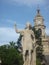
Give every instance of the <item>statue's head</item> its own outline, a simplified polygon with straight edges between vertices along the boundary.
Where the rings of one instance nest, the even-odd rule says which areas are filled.
[[[26,24],[26,28],[28,28],[28,29],[32,27],[30,23],[28,21]]]

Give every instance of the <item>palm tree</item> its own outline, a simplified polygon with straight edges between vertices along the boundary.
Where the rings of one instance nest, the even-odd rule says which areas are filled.
[[[10,48],[15,48],[15,42],[11,41],[13,42],[9,42],[10,44]]]

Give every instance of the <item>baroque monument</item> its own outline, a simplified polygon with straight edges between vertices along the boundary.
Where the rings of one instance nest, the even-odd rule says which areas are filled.
[[[24,65],[33,65],[31,64],[35,65],[37,64],[33,64],[33,55],[35,44],[35,37],[34,33],[31,29],[31,25],[28,21],[26,24],[26,28],[24,30],[20,30],[16,29],[16,24],[15,27],[16,33],[19,33],[23,36],[21,42],[23,50],[22,55],[23,53],[23,57]],[[34,62],[36,63],[35,60]]]
[[[22,35],[22,37],[21,41],[23,52],[22,50],[24,64],[22,65],[36,65],[36,48],[38,45],[36,43],[37,40],[35,39],[35,35],[33,30],[31,29],[32,27],[32,25],[28,22],[27,21],[25,29],[21,30],[17,29],[16,24],[15,25],[15,29],[16,33],[18,33]],[[47,61],[46,65],[49,65],[49,40],[48,42],[49,38],[46,34],[45,30],[46,26],[44,24],[44,19],[42,15],[41,17],[40,10],[39,8],[37,11],[37,14],[34,19],[34,26],[35,30],[41,29],[42,33],[41,35],[43,48],[43,54],[45,55],[46,63]]]
[[[37,11],[37,14],[34,19],[34,26],[36,30],[41,29],[42,33],[41,36],[43,48],[43,55],[45,55],[46,63],[46,65],[49,65],[49,35],[48,37],[45,31],[46,26],[44,24],[44,19],[42,15],[41,17],[40,10],[39,8]]]

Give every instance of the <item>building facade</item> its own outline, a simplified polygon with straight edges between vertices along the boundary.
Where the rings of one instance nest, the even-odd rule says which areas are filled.
[[[42,15],[40,13],[40,8],[39,10],[38,8],[37,13],[34,19],[34,26],[36,30],[41,29],[42,33],[41,34],[42,41],[43,49],[43,54],[44,54],[46,59],[47,65],[49,65],[49,35],[48,37],[45,31],[46,27],[44,24],[44,19]]]

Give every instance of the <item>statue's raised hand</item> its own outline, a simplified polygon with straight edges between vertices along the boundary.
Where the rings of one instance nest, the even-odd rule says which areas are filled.
[[[14,26],[15,30],[17,27],[15,26],[17,26],[15,22]]]
[[[15,22],[14,27],[16,27],[16,23]]]

